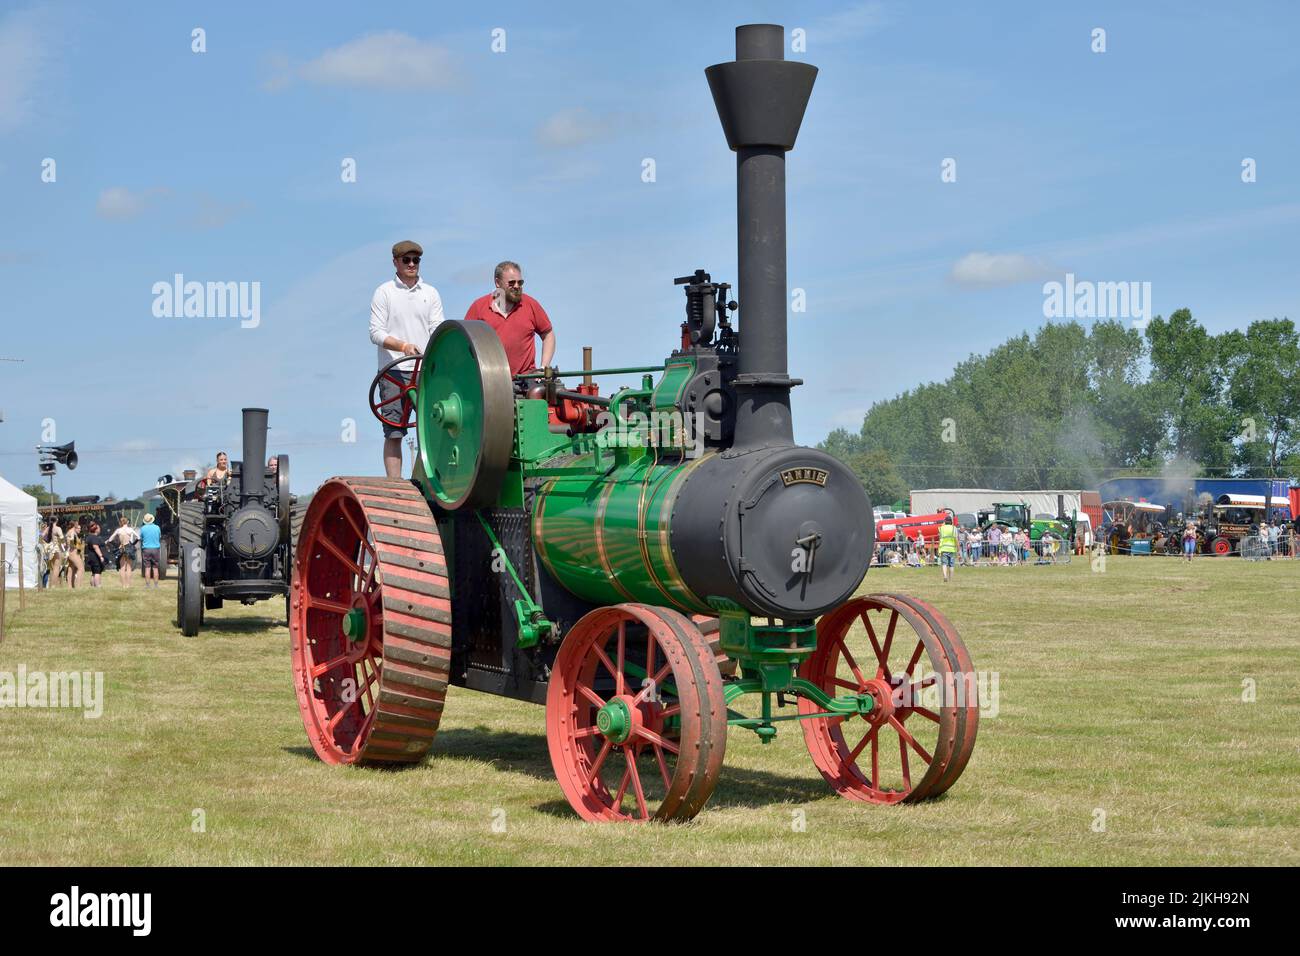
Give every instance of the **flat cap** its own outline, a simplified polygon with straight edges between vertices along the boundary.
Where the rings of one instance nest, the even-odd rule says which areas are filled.
[[[422,247],[416,242],[410,240],[407,240],[396,243],[392,248],[392,252],[394,258],[413,253],[422,256],[423,252]]]

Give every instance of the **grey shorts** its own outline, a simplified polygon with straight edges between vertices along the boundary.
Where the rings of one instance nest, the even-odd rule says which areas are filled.
[[[159,568],[160,554],[160,548],[142,548],[141,552],[143,569],[147,570],[151,568],[156,570]]]
[[[399,388],[386,377],[380,380],[380,402],[397,398],[399,394]],[[381,422],[385,439],[405,437],[408,429],[395,427]],[[401,402],[394,401],[391,405],[381,405],[380,411],[386,416],[392,418],[399,417]],[[403,382],[410,384],[410,373],[395,369],[387,374],[400,378]]]

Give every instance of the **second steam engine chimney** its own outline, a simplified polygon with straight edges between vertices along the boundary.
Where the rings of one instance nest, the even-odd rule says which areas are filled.
[[[242,450],[243,460],[241,464],[241,504],[246,503],[251,499],[261,499],[264,494],[265,471],[268,419],[268,410],[264,408],[243,408],[242,413]]]
[[[734,444],[739,447],[793,442],[789,390],[800,381],[788,377],[785,154],[795,143],[818,70],[809,64],[784,60],[784,29],[777,24],[749,24],[736,28],[736,60],[706,68],[706,75],[728,144],[737,155],[739,350],[735,384],[738,402]]]

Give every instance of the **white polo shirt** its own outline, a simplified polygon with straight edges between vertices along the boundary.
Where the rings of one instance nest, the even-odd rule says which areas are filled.
[[[432,331],[444,318],[440,296],[434,287],[418,279],[414,286],[408,286],[396,276],[377,287],[372,298],[369,328],[370,339],[378,347],[378,367],[382,367],[392,360],[401,357],[402,353],[384,348],[383,341],[390,336],[415,345],[423,350]]]

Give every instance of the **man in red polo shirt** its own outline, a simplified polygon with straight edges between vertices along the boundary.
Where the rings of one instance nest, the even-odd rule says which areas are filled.
[[[548,316],[538,301],[523,293],[523,281],[519,265],[511,261],[502,261],[494,270],[495,291],[475,300],[468,309],[464,319],[486,321],[496,332],[504,345],[512,374],[522,374],[550,364],[556,348],[556,337]],[[541,336],[542,352],[540,366],[536,360],[534,335]]]

